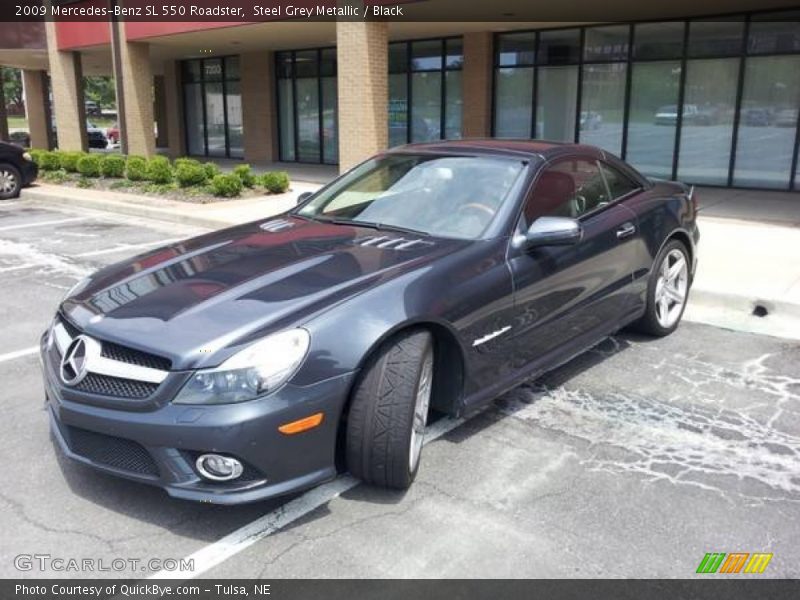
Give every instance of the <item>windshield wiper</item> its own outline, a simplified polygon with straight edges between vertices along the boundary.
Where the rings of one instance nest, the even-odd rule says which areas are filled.
[[[413,229],[391,224],[375,222],[335,218],[316,217],[318,221],[340,225],[347,225],[365,227],[371,228],[380,231],[393,231],[426,237],[431,235],[427,232]]]

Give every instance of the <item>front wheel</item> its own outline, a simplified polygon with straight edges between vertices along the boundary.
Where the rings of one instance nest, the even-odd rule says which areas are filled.
[[[19,196],[22,185],[22,180],[21,175],[18,169],[10,164],[0,163],[0,200],[12,199]]]
[[[351,474],[367,482],[384,487],[406,489],[413,482],[419,467],[425,429],[430,405],[434,367],[434,353],[432,335],[422,329],[402,334],[386,343],[368,363],[354,392],[347,422],[346,453],[347,465]]]
[[[660,337],[668,335],[678,327],[687,303],[690,284],[689,267],[689,255],[685,245],[676,239],[666,244],[657,257],[648,282],[646,312],[635,327],[646,333]]]

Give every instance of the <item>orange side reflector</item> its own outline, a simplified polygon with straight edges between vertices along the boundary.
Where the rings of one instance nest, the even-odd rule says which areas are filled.
[[[304,418],[279,426],[278,430],[282,433],[289,435],[300,433],[319,426],[323,421],[324,414],[320,412]]]

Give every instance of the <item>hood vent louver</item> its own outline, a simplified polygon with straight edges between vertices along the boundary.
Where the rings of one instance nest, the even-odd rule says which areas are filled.
[[[284,219],[279,219],[275,220],[271,220],[263,223],[259,226],[262,230],[267,231],[273,233],[281,232],[294,227],[294,223],[288,220]]]
[[[353,240],[353,244],[364,247],[373,247],[381,249],[388,249],[401,251],[424,246],[430,247],[435,246],[433,242],[426,241],[419,239],[409,239],[401,237],[399,238],[387,236],[368,236]]]

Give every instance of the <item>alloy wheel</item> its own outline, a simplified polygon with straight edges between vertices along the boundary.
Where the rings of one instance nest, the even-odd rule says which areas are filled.
[[[9,170],[3,168],[0,172],[0,193],[10,193],[15,191],[17,186],[17,179],[15,174]]]
[[[655,301],[656,317],[662,328],[669,329],[677,322],[681,315],[686,300],[688,288],[688,266],[685,254],[676,247],[665,256],[660,268],[655,290]]]
[[[427,352],[424,359],[420,374],[415,401],[415,406],[412,426],[409,453],[409,470],[413,473],[417,466],[420,458],[426,424],[429,410],[432,387],[433,365],[433,352]]]

